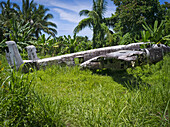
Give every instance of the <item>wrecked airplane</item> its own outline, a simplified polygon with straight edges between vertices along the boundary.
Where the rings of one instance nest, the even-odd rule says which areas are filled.
[[[31,45],[26,47],[28,54],[28,56],[29,60],[22,60],[21,56],[20,55],[15,42],[13,41],[8,41],[5,43],[9,46],[8,47],[9,52],[6,51],[6,57],[8,61],[9,65],[13,67],[15,64],[17,71],[20,67],[20,66],[24,64],[23,68],[28,68],[26,69],[27,71],[29,67],[35,67],[38,69],[45,66],[50,65],[61,64],[65,64],[71,66],[77,65],[76,64],[76,59],[78,59],[79,63],[78,65],[83,68],[96,69],[100,69],[105,68],[113,70],[120,70],[148,63],[155,63],[163,59],[164,54],[170,52],[170,47],[166,46],[162,44],[154,44],[141,42],[137,43],[134,43],[126,45],[122,45],[107,47],[89,50],[80,52],[63,55],[59,56],[41,59],[37,58],[36,50],[35,46]],[[146,48],[140,48],[142,47],[148,47]]]

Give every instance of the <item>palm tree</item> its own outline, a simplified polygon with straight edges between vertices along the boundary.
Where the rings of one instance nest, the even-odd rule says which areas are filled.
[[[32,0],[31,2],[28,0],[22,0],[22,12],[20,9],[21,16],[25,21],[25,23],[30,22],[30,23],[35,30],[35,35],[37,38],[38,39],[40,33],[41,35],[41,31],[45,31],[44,32],[49,34],[53,36],[55,36],[55,34],[57,34],[56,28],[57,28],[56,24],[49,21],[48,20],[53,18],[53,15],[51,14],[47,14],[47,11],[49,11],[49,9],[44,7],[43,5],[39,5],[37,9],[37,4]]]
[[[17,46],[21,52],[23,50],[21,49],[25,47],[29,44],[31,44],[31,42],[29,41],[33,40],[34,37],[33,37],[32,33],[34,30],[33,26],[32,29],[29,22],[26,24],[25,25],[24,20],[22,20],[19,22],[14,18],[10,20],[11,27],[10,28],[9,32],[6,32],[3,34],[10,37],[10,40],[12,40],[16,42]]]
[[[34,12],[35,12],[37,4],[33,2],[35,1],[33,0],[31,2],[28,0],[22,0],[22,10],[20,10],[20,12],[21,16],[20,14],[22,20],[23,18],[25,22],[26,23],[30,22],[31,24],[31,22],[33,19],[33,18],[37,16]]]
[[[104,42],[104,38],[106,34],[107,32],[107,34],[111,34],[107,26],[112,24],[109,24],[112,22],[112,18],[104,18],[104,15],[106,11],[107,2],[104,0],[93,0],[93,9],[91,11],[87,10],[81,10],[79,13],[80,16],[85,15],[83,16],[88,16],[88,17],[80,21],[79,23],[74,30],[74,33],[77,33],[86,27],[88,27],[92,29],[93,31],[93,48],[105,46],[107,45]],[[101,43],[97,43],[98,42],[99,42]],[[96,45],[98,44],[98,46]]]
[[[26,38],[28,38],[33,35],[37,37],[38,40],[38,38],[42,31],[43,31],[53,36],[55,36],[55,35],[57,32],[55,28],[57,28],[56,24],[53,23],[48,20],[54,17],[53,16],[52,14],[49,14],[46,12],[50,10],[46,8],[42,5],[37,6],[37,4],[32,0],[22,0],[22,6],[21,10],[20,8],[17,4],[9,2],[11,1],[9,0],[6,2],[0,2],[0,7],[1,11],[0,18],[0,42],[5,39],[10,40],[15,38],[15,42],[17,40],[23,40]],[[25,27],[23,26],[27,26],[28,29],[25,30],[28,30],[23,32],[25,33],[29,32],[29,36],[23,36],[23,39],[18,39],[18,34],[14,34],[17,30],[12,28],[21,27]],[[13,37],[11,36],[9,35],[13,35]],[[12,21],[16,20],[15,21],[15,22]],[[30,32],[31,29],[31,34]],[[8,34],[11,33],[13,34]]]
[[[13,17],[13,13],[17,13],[18,12],[15,10],[19,10],[19,6],[15,3],[11,3],[10,0],[6,1],[8,2],[1,1],[3,2],[0,2],[0,8],[2,11],[1,15],[3,15],[3,17],[7,19],[11,19]]]
[[[57,25],[54,23],[47,20],[54,18],[53,17],[53,15],[46,12],[50,10],[49,9],[44,7],[43,5],[39,5],[38,9],[35,11],[36,15],[36,18],[32,21],[34,22],[33,26],[35,27],[35,32],[37,39],[40,33],[41,35],[41,31],[43,31],[48,34],[52,35],[54,38],[56,33],[57,35],[57,29],[56,31]]]
[[[1,15],[0,13],[0,30],[4,32],[2,33],[7,32],[9,32],[9,28],[11,27],[10,20],[15,17],[18,17],[19,16],[17,12],[17,11],[19,8],[19,6],[15,3],[11,3],[10,0],[6,1],[8,2],[2,2],[4,1],[0,2]],[[9,41],[9,37],[7,37],[8,39]]]

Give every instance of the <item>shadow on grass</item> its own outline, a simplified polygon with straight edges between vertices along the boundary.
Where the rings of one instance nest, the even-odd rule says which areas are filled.
[[[138,86],[147,86],[149,87],[150,85],[142,80],[139,76],[136,75],[136,76],[133,75],[126,72],[128,71],[124,70],[118,71],[107,70],[109,69],[105,69],[101,70],[93,70],[91,71],[95,74],[103,75],[104,76],[108,76],[112,77],[113,80],[118,83],[122,85],[124,85],[122,86],[132,90],[133,89],[137,89],[141,88]]]

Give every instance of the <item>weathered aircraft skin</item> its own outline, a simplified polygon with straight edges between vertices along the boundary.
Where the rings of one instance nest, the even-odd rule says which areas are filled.
[[[24,62],[24,68],[35,67],[38,69],[40,68],[48,65],[63,64],[74,66],[75,64],[75,59],[79,59],[79,65],[83,68],[97,69],[106,68],[114,70],[119,70],[138,65],[144,64],[148,62],[153,63],[157,62],[163,59],[164,54],[170,52],[170,47],[166,46],[162,44],[158,45],[152,45],[148,42],[148,43],[141,42],[137,43],[133,43],[128,45],[121,45],[108,47],[89,50],[80,52],[63,55],[59,56],[42,59],[37,58],[36,50],[35,46],[28,46],[26,47],[28,54],[28,56],[29,60],[22,60],[21,56],[20,55],[15,42],[13,41],[7,41],[6,43],[8,46],[9,52],[7,53],[6,51],[6,55],[9,65],[12,66],[16,65],[16,67],[17,71]],[[142,47],[144,45],[150,45],[148,48],[141,49],[141,45]]]
[[[110,53],[109,53],[105,55],[98,56],[87,61],[79,65],[84,68],[95,69],[100,69],[105,68],[113,70],[119,70],[126,69],[130,67],[132,67],[149,63],[155,63],[163,59],[163,57],[166,53],[170,52],[170,47],[166,46],[162,44],[152,44],[154,45],[150,45],[150,47],[142,49],[136,50],[121,50]]]

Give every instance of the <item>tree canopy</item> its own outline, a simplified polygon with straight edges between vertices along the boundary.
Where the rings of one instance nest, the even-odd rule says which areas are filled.
[[[21,36],[28,36],[26,37],[25,37],[24,41],[30,41],[33,36],[36,39],[38,39],[39,35],[41,35],[42,31],[53,36],[55,36],[57,33],[57,29],[56,31],[57,25],[54,23],[48,20],[53,18],[53,15],[48,13],[49,9],[44,7],[43,5],[38,5],[32,0],[22,0],[22,4],[21,8],[15,3],[13,3],[9,0],[6,2],[0,2],[0,6],[1,10],[0,19],[0,42],[4,39],[10,40],[14,40],[17,42],[21,41],[22,40],[18,37]],[[22,27],[21,33],[19,33],[19,31]],[[25,30],[24,28],[25,25]]]
[[[68,39],[64,36],[65,40],[69,40],[69,41],[64,41],[64,47],[68,50],[60,50],[64,52],[71,52],[80,51],[77,49],[72,48],[77,46],[75,45],[79,45],[80,50],[80,45],[84,47],[82,49],[98,48],[101,47],[132,43],[140,41],[153,41],[156,43],[164,43],[169,44],[170,38],[170,3],[166,2],[161,5],[159,0],[111,0],[116,6],[116,12],[113,12],[111,17],[104,17],[107,10],[107,4],[106,0],[93,0],[91,10],[81,10],[79,13],[80,16],[87,16],[78,23],[73,32],[75,35],[86,27],[89,27],[93,32],[92,44],[85,40],[81,45],[76,37],[71,38],[71,36],[68,36]],[[42,31],[54,37],[57,33],[57,25],[49,20],[53,18],[53,15],[49,13],[49,9],[42,5],[37,4],[32,0],[22,0],[22,4],[23,5],[19,6],[15,3],[13,3],[9,0],[6,2],[0,2],[0,7],[1,11],[0,16],[0,48],[3,47],[5,40],[14,40],[21,49],[27,45],[31,43],[32,40],[40,41],[42,36],[43,38]],[[86,42],[90,44],[88,44],[90,48],[84,48]],[[63,48],[63,43],[59,43],[58,46]],[[58,39],[54,38],[53,42]],[[65,42],[70,42],[66,44]]]
[[[154,21],[157,20],[160,22],[162,20],[163,12],[163,11],[159,2],[159,0],[112,0],[116,6],[117,6],[115,15],[117,16],[117,22],[121,25],[118,27],[122,28],[120,29],[124,36],[127,32],[134,33],[139,33],[143,28],[141,27],[143,23],[143,21],[147,22],[149,24],[154,24]]]

